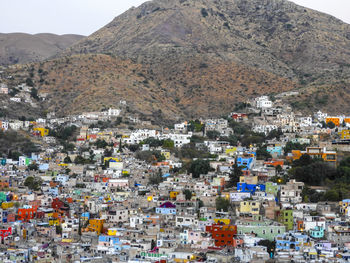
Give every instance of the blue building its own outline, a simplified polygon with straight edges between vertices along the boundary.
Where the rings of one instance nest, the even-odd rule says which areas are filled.
[[[238,182],[237,185],[237,191],[240,192],[250,193],[253,194],[257,191],[261,191],[265,192],[266,188],[264,184],[250,184]]]
[[[49,170],[49,164],[48,163],[44,163],[39,165],[39,170],[41,171],[45,171]]]
[[[49,195],[56,196],[58,196],[59,192],[57,187],[53,188],[49,188],[48,191]]]
[[[283,149],[282,146],[267,146],[267,152],[268,152],[272,155],[276,154],[277,156],[281,156],[282,154]]]
[[[249,170],[253,167],[255,158],[250,156],[251,157],[237,157],[236,162],[236,163],[238,167],[242,167],[242,170]]]
[[[317,226],[315,228],[310,230],[310,236],[314,238],[323,238],[324,236],[324,231],[325,231],[323,227]]]
[[[166,202],[162,204],[161,203],[160,207],[157,207],[156,209],[156,213],[161,214],[171,214],[176,215],[176,205],[175,205],[170,202]]]
[[[110,248],[112,247],[114,250],[114,252],[123,251],[121,250],[126,250],[130,249],[130,245],[123,245],[123,242],[121,242],[119,237],[103,235],[99,236],[99,245],[103,245]]]
[[[60,174],[56,176],[55,181],[59,182],[64,185],[69,180],[69,176],[67,175],[62,175]]]
[[[309,235],[304,235],[299,233],[295,233],[287,232],[282,235],[280,235],[276,236],[276,250],[288,250],[292,249],[298,251],[304,246],[304,243],[309,243],[310,239]]]

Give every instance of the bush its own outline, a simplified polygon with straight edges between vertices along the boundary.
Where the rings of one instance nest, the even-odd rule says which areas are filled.
[[[24,183],[24,185],[28,187],[30,189],[36,191],[40,190],[42,184],[42,180],[39,178],[30,176],[28,177],[27,177]]]
[[[34,84],[31,78],[27,78],[26,81],[26,85],[32,87],[34,87]]]
[[[203,17],[207,17],[208,15],[208,13],[206,9],[204,8],[202,8],[201,11],[201,13]]]
[[[216,210],[219,211],[223,210],[224,212],[228,212],[228,210],[230,206],[230,201],[228,199],[220,197],[219,196],[216,200]]]
[[[214,140],[220,137],[220,133],[219,132],[214,130],[215,131],[208,131],[206,132],[206,136],[210,139]]]
[[[210,163],[208,160],[199,160],[201,159],[193,161],[192,162],[188,170],[188,173],[192,173],[192,177],[194,178],[198,178],[201,174],[209,174],[207,173],[211,170]]]

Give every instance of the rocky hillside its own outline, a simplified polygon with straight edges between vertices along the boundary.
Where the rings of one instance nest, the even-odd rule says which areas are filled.
[[[16,77],[7,81],[9,87],[18,85],[22,79],[31,78],[35,86],[39,87],[39,92],[48,94],[44,107],[51,111],[55,111],[61,115],[101,109],[118,105],[120,100],[126,100],[133,110],[150,119],[159,118],[169,120],[185,117],[214,116],[225,114],[233,109],[236,102],[244,100],[248,96],[256,96],[265,92],[270,93],[289,90],[295,88],[295,84],[289,80],[264,71],[238,65],[232,62],[224,62],[220,60],[213,60],[207,63],[198,64],[198,58],[190,58],[185,62],[185,66],[168,64],[167,67],[171,75],[166,75],[162,73],[156,73],[147,65],[134,63],[130,60],[125,60],[107,55],[92,54],[86,55],[77,55],[34,64],[13,67],[6,72]]]
[[[83,38],[83,36],[79,35],[66,35],[44,34],[39,34],[33,35],[21,33],[13,33],[9,34],[0,34],[0,64],[2,66],[20,63],[25,63],[44,60],[61,52]]]
[[[31,65],[15,67],[10,70],[11,75],[16,77],[12,82],[30,77],[41,93],[47,93],[46,107],[63,114],[100,109],[118,103],[120,99],[127,100],[135,110],[152,118],[175,119],[179,117],[216,116],[232,111],[236,103],[263,94],[273,94],[293,89],[302,89],[298,97],[290,98],[290,102],[299,110],[310,111],[320,108],[331,112],[350,112],[350,40],[350,26],[331,16],[298,6],[286,0],[155,0],[129,10],[95,33],[83,39],[52,60]]]
[[[336,72],[334,76],[349,76],[350,46],[350,26],[331,16],[302,7],[285,0],[260,0],[254,1],[238,0],[155,0],[129,10],[95,33],[73,46],[66,54],[95,53],[104,53],[132,59],[139,62],[153,64],[155,69],[162,68],[158,66],[170,61],[183,64],[183,58],[198,56],[203,60],[219,59],[261,69],[283,77],[300,80],[308,83],[320,78],[326,79],[325,74]]]

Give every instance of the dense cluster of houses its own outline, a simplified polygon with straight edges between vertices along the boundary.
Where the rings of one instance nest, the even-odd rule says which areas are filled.
[[[281,180],[290,167],[290,162],[299,159],[304,155],[321,158],[332,165],[337,166],[339,149],[348,151],[350,119],[343,116],[330,117],[319,111],[313,117],[294,114],[289,107],[280,106],[277,101],[272,102],[268,96],[262,96],[250,104],[251,111],[260,113],[250,116],[249,109],[243,113],[232,112],[226,119],[208,119],[198,120],[203,130],[190,129],[190,122],[183,122],[166,129],[158,129],[121,127],[97,128],[92,124],[123,117],[123,110],[113,109],[60,118],[52,114],[33,121],[0,119],[0,127],[5,133],[9,130],[25,131],[41,143],[39,152],[13,159],[3,156],[0,166],[0,262],[127,262],[131,263],[170,262],[264,262],[271,260],[278,262],[345,262],[350,259],[350,199],[345,199],[340,202],[321,201],[316,203],[305,202],[303,198],[304,183],[291,179],[286,181]],[[252,130],[267,134],[275,130],[281,131],[281,137],[266,140],[266,150],[273,158],[262,160],[257,157],[257,145],[233,145],[223,139],[235,134],[229,122],[253,123]],[[210,153],[206,159],[211,168],[195,177],[190,173],[185,161],[175,153],[190,145]],[[62,126],[77,126],[73,149],[65,149],[50,131]],[[288,142],[310,145],[304,150],[284,151]],[[229,186],[234,172],[238,167],[241,173],[235,184]],[[128,122],[136,123],[141,127],[146,124],[136,118],[129,118]],[[218,134],[218,138],[210,139],[205,135],[213,131]],[[151,145],[150,139],[173,144]],[[203,142],[192,143],[193,136],[203,137]],[[153,153],[150,161],[139,156]],[[324,134],[329,135],[329,139],[324,139]],[[320,187],[315,191],[326,191]],[[162,158],[156,157],[156,151]]]

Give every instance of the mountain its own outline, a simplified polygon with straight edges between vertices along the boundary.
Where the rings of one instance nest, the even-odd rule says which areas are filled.
[[[71,34],[65,35],[58,35],[45,33],[33,35],[29,34],[21,33],[16,33],[4,34],[0,33],[0,65],[4,66],[13,64],[40,61],[44,60],[61,52],[75,43],[82,39],[85,36]]]
[[[155,64],[155,69],[159,68],[159,64],[171,62],[184,63],[188,57],[199,56],[203,60],[220,59],[224,61],[230,61],[271,72],[280,76],[295,79],[304,79],[309,81],[315,78],[319,78],[330,71],[337,71],[347,66],[347,74],[350,57],[350,26],[331,16],[302,7],[288,1],[281,0],[155,0],[129,10],[98,31],[74,45],[66,54],[99,53],[111,54],[144,63]]]
[[[95,110],[115,104],[121,99],[128,100],[136,111],[151,118],[175,119],[184,117],[217,116],[233,110],[236,103],[264,94],[276,94],[283,91],[299,89],[300,95],[289,99],[295,108],[309,112],[316,109],[322,109],[330,113],[341,112],[346,113],[350,111],[350,26],[331,16],[302,7],[285,0],[155,0],[129,10],[90,36],[81,40],[51,60],[43,63],[12,69],[11,75],[26,78],[31,75],[40,92],[48,93],[47,107],[65,113]]]

